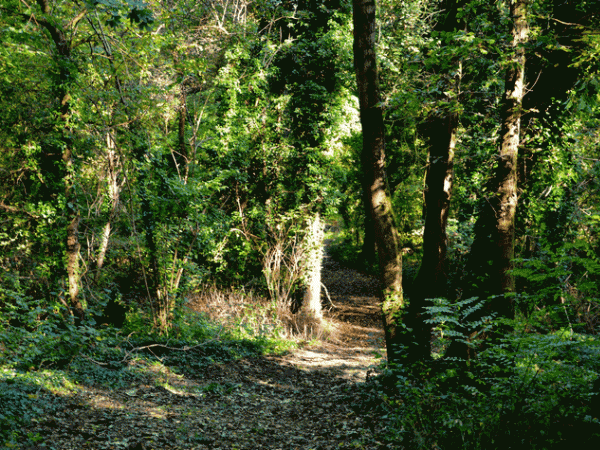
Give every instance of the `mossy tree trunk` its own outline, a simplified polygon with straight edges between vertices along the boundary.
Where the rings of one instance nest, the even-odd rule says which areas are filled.
[[[67,223],[65,231],[65,268],[68,284],[68,293],[70,306],[77,319],[83,319],[84,311],[80,296],[80,280],[79,253],[80,249],[79,236],[79,226],[80,216],[75,192],[76,184],[73,149],[73,132],[70,122],[72,114],[72,99],[70,93],[70,86],[75,78],[75,65],[72,59],[72,50],[71,41],[66,34],[75,29],[80,20],[85,17],[88,10],[84,9],[67,23],[61,25],[52,15],[52,9],[50,3],[46,0],[38,0],[37,3],[41,11],[40,15],[36,17],[34,22],[46,30],[50,36],[54,47],[52,51],[58,75],[56,87],[56,96],[59,104],[58,125],[60,129],[60,158],[57,162],[59,177],[64,183],[63,191],[64,195],[64,219]],[[23,15],[28,21],[32,18],[28,15]]]

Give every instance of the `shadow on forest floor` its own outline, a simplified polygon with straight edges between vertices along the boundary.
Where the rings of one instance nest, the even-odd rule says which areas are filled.
[[[144,366],[136,369],[145,375],[122,381],[116,388],[114,384],[81,384],[62,393],[37,389],[36,396],[52,406],[25,431],[39,448],[60,449],[346,449],[354,448],[373,449],[387,448],[375,440],[373,425],[354,412],[357,383],[365,380],[368,370],[376,367],[379,361],[375,355],[382,350],[383,335],[376,294],[377,280],[326,259],[323,271],[323,282],[335,307],[326,312],[326,319],[333,332],[329,341],[315,343],[282,356],[253,356],[225,362],[174,368],[144,360],[133,359],[127,364]]]

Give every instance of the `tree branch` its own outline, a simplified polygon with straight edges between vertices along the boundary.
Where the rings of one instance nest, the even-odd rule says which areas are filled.
[[[14,207],[7,205],[2,201],[0,201],[0,209],[12,213],[17,213],[24,214],[34,219],[38,219],[41,217],[25,210]]]

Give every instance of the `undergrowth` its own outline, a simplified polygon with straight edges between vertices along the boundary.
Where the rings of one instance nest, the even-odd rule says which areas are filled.
[[[545,335],[527,333],[528,328],[513,322],[515,331],[493,341],[473,339],[473,330],[491,329],[506,324],[491,318],[469,323],[469,316],[484,304],[476,299],[470,299],[461,306],[469,313],[460,316],[457,306],[440,299],[428,312],[440,312],[431,321],[447,340],[449,336],[467,343],[476,354],[476,358],[467,359],[442,357],[410,366],[397,365],[386,368],[383,375],[367,383],[356,406],[363,411],[367,410],[373,426],[377,428],[380,439],[395,448],[416,449],[554,449],[571,448],[575,442],[583,448],[598,448],[600,444],[600,341],[596,336],[574,333],[569,329]],[[438,344],[442,351],[448,345]]]
[[[41,310],[30,307],[24,298],[20,314],[13,311],[0,313],[0,439],[0,445],[9,448],[35,444],[39,437],[24,434],[23,430],[39,417],[50,414],[61,405],[61,398],[71,396],[82,386],[97,386],[109,389],[125,388],[133,383],[162,384],[168,372],[192,376],[202,367],[216,363],[224,363],[238,358],[285,352],[297,345],[296,341],[284,338],[283,328],[272,308],[247,295],[219,294],[214,290],[213,299],[221,295],[220,308],[208,305],[203,308],[180,307],[173,312],[168,334],[149,328],[152,321],[148,313],[140,309],[128,312],[124,325],[121,329],[110,326],[99,326],[93,315],[77,325],[56,307]],[[223,307],[229,302],[230,308]]]

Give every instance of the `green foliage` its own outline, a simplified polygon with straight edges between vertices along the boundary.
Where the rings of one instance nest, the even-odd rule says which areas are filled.
[[[315,212],[344,221],[328,253],[354,267],[365,269],[361,255],[365,224],[360,159],[361,137],[352,61],[352,27],[348,2],[255,2],[240,8],[240,2],[144,2],[136,0],[87,0],[83,3],[57,2],[43,15],[37,3],[10,1],[0,7],[0,304],[0,401],[1,439],[19,443],[18,429],[33,416],[49,388],[34,377],[112,386],[179,366],[189,367],[287,348],[275,306],[250,304],[224,328],[205,315],[188,312],[186,300],[211,280],[222,286],[249,286],[266,293],[270,287],[263,276],[265,254],[279,243],[287,249],[285,262],[291,261],[293,243],[302,240],[302,226]],[[585,419],[592,400],[588,386],[598,372],[596,335],[599,329],[600,226],[599,104],[597,15],[586,2],[532,2],[531,39],[527,47],[528,93],[525,99],[519,165],[519,199],[515,269],[517,322],[499,329],[516,331],[487,342],[478,338],[499,328],[480,300],[439,300],[428,310],[439,339],[434,343],[435,363],[391,372],[393,391],[382,403],[390,427],[386,438],[410,447],[494,448],[503,440],[516,447],[553,447],[582,429],[596,433],[597,421]],[[394,1],[379,2],[378,53],[387,135],[388,176],[401,237],[411,252],[405,256],[404,278],[407,287],[419,264],[422,244],[422,190],[427,151],[427,122],[450,113],[460,114],[449,234],[448,269],[452,294],[467,292],[465,266],[478,210],[490,199],[488,184],[499,139],[499,110],[510,43],[508,10],[505,3]],[[79,213],[80,298],[87,316],[76,321],[69,310],[66,228],[74,210]],[[128,311],[122,331],[100,324],[110,300]],[[450,340],[466,345],[477,359],[452,361],[442,356]],[[60,58],[50,28],[64,33],[70,58]],[[61,157],[66,147],[74,153],[69,167]],[[64,182],[74,187],[67,196]],[[366,269],[376,274],[376,262]]]
[[[513,271],[518,281],[523,287],[522,292],[517,298],[520,309],[528,318],[528,322],[531,327],[540,331],[556,330],[565,327],[581,332],[598,334],[598,314],[596,309],[599,302],[597,291],[598,280],[600,275],[600,263],[592,245],[584,240],[577,240],[572,243],[565,243],[555,250],[552,242],[547,244],[532,258],[516,260],[517,268]]]
[[[38,314],[53,314],[49,311],[27,307],[26,300],[22,298],[18,304],[25,310],[12,309],[0,315],[0,338],[2,354],[0,361],[0,397],[3,407],[0,413],[0,440],[6,447],[26,442],[35,443],[36,436],[24,436],[21,430],[37,419],[61,407],[58,395],[70,395],[77,389],[77,385],[96,386],[112,389],[121,389],[135,383],[163,385],[166,373],[171,372],[195,375],[198,369],[216,363],[225,363],[239,358],[288,351],[295,343],[284,340],[277,326],[266,326],[264,317],[273,313],[259,308],[250,309],[238,323],[218,323],[204,315],[186,309],[176,310],[168,336],[152,329],[148,314],[142,310],[129,312],[123,330],[109,327],[95,329],[91,320],[78,326],[71,324],[56,313],[50,317],[39,318]]]
[[[362,247],[362,243],[356,241],[356,236],[352,234],[350,230],[346,229],[342,229],[332,242],[329,245],[327,251],[330,257],[347,265],[350,267],[365,270],[370,273],[376,274],[378,269],[377,267],[364,267],[364,261],[362,261],[360,256]]]
[[[138,0],[87,0],[85,2],[90,9],[94,9],[103,14],[105,23],[109,26],[115,28],[120,25],[123,18],[129,19],[131,23],[135,23],[141,30],[149,29],[152,25],[154,21],[154,17],[149,5],[146,2]]]
[[[5,367],[13,367],[23,370],[38,368],[61,368],[68,364],[78,355],[81,350],[92,342],[97,333],[92,322],[85,322],[76,327],[62,304],[57,303],[48,305],[44,305],[30,298],[13,295],[11,301],[0,313],[0,334],[3,350],[0,362]]]
[[[481,300],[474,297],[467,299],[458,301],[451,303],[444,299],[432,299],[434,305],[426,308],[427,314],[430,318],[425,320],[426,323],[436,326],[436,331],[440,332],[441,342],[437,344],[443,344],[444,339],[451,342],[454,341],[464,344],[469,348],[475,350],[480,346],[486,335],[493,330],[493,320],[496,314],[491,314],[485,315],[486,305],[493,299]]]
[[[594,406],[598,393],[594,388],[600,372],[598,361],[599,342],[594,336],[566,332],[546,335],[530,334],[522,331],[505,335],[482,346],[472,331],[481,332],[481,318],[473,322],[468,319],[485,304],[472,298],[452,306],[448,301],[437,299],[435,306],[429,307],[430,321],[443,336],[451,336],[468,343],[478,353],[475,359],[440,358],[431,362],[421,362],[411,366],[398,366],[388,370],[366,388],[359,407],[369,407],[384,420],[379,430],[381,439],[404,448],[464,448],[468,449],[513,448],[556,448],[582,438],[590,447],[600,442],[600,419]],[[488,326],[495,328],[502,323],[488,320]]]
[[[60,408],[60,402],[51,394],[69,392],[75,389],[73,383],[60,372],[45,371],[35,372],[20,372],[5,366],[0,366],[0,401],[3,407],[0,413],[0,440],[7,448],[11,448],[28,443],[34,445],[41,438],[33,434],[22,435],[22,429],[28,426],[38,417],[45,414],[52,414]]]

